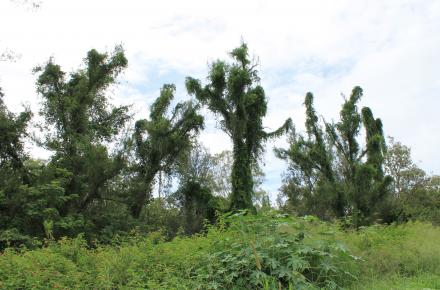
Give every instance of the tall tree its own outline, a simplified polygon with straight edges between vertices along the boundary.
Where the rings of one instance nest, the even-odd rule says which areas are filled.
[[[138,120],[135,125],[134,139],[136,154],[138,161],[134,169],[136,175],[132,183],[133,189],[130,205],[131,212],[134,217],[139,217],[142,209],[145,204],[151,196],[155,178],[158,172],[163,171],[168,172],[179,158],[179,155],[187,151],[191,147],[192,139],[203,127],[204,118],[197,113],[198,107],[190,101],[186,102],[178,103],[173,110],[170,117],[167,112],[173,98],[174,98],[175,86],[167,83],[161,90],[160,95],[152,105],[150,109],[150,119]]]
[[[353,217],[355,226],[359,226],[369,224],[378,218],[378,213],[387,201],[390,191],[390,185],[393,179],[389,176],[385,176],[383,171],[384,155],[386,152],[386,147],[385,140],[382,128],[382,123],[380,119],[375,119],[370,108],[365,107],[359,112],[357,105],[363,95],[363,90],[358,86],[353,88],[351,95],[344,103],[340,114],[341,120],[335,124],[326,124],[327,131],[332,142],[340,159],[339,163],[342,173],[343,187],[344,191],[348,194],[347,198],[350,204],[348,211]],[[366,148],[362,150],[357,140],[362,124],[365,130],[366,142]]]
[[[119,132],[129,118],[127,106],[114,107],[109,104],[108,88],[115,83],[118,76],[127,65],[127,60],[121,47],[117,46],[113,53],[100,53],[95,50],[89,51],[85,60],[85,68],[76,71],[67,76],[52,59],[43,67],[36,68],[34,72],[39,72],[37,83],[37,90],[42,98],[42,106],[41,115],[45,118],[48,129],[44,143],[45,147],[55,153],[50,160],[52,165],[66,170],[72,174],[65,188],[65,193],[69,200],[60,210],[61,216],[84,213],[93,202],[100,200],[106,195],[110,180],[118,175],[123,165],[123,159],[119,153],[114,156],[109,153],[105,143],[114,141]]]
[[[279,136],[291,127],[291,119],[287,120],[284,125],[274,132],[268,133],[263,128],[262,120],[267,111],[267,102],[264,90],[259,83],[258,71],[256,69],[257,64],[249,59],[247,44],[243,44],[239,47],[233,50],[230,54],[235,62],[229,64],[221,60],[214,62],[211,66],[208,78],[210,82],[203,86],[200,80],[188,77],[186,81],[187,90],[190,94],[195,95],[198,100],[221,118],[220,122],[222,130],[228,134],[233,143],[233,155],[234,159],[231,176],[232,186],[231,209],[253,209],[252,199],[253,189],[252,166],[256,164],[264,149],[265,140]]]
[[[346,204],[345,198],[341,189],[336,182],[337,177],[335,171],[333,154],[331,146],[325,136],[325,132],[321,127],[318,116],[314,108],[313,101],[314,97],[311,93],[307,93],[304,104],[306,108],[306,118],[305,125],[307,136],[296,133],[293,129],[289,138],[290,147],[286,149],[275,148],[275,153],[277,157],[289,161],[289,172],[285,183],[282,187],[282,191],[286,193],[294,204],[299,214],[314,214],[325,220],[333,216],[340,217],[344,216]]]
[[[383,166],[386,149],[381,120],[374,118],[370,109],[366,107],[359,112],[357,105],[363,94],[361,87],[355,87],[350,96],[344,103],[340,112],[340,120],[336,123],[325,123],[325,131],[321,126],[313,106],[313,96],[310,92],[305,97],[306,115],[306,126],[307,138],[294,132],[291,137],[289,149],[276,149],[277,156],[288,161],[290,174],[287,179],[283,189],[294,202],[301,203],[303,213],[316,214],[323,218],[340,217],[351,215],[354,219],[355,227],[370,223],[375,220],[382,204],[386,202],[392,177],[384,175]],[[365,130],[366,140],[366,146],[363,150],[359,144],[358,139],[362,126]]]

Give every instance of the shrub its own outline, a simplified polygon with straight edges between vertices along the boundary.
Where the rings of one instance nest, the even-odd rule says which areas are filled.
[[[355,279],[354,273],[348,270],[354,266],[355,257],[350,255],[343,245],[334,240],[334,234],[327,225],[314,218],[294,219],[290,217],[272,212],[262,215],[251,215],[247,216],[242,213],[236,214],[227,219],[230,224],[227,234],[222,238],[214,242],[213,247],[203,263],[196,272],[205,289],[242,289],[253,288],[276,289],[280,288],[307,289],[315,287],[323,287],[327,289],[337,289]]]

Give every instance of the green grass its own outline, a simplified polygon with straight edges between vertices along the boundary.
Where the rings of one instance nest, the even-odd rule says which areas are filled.
[[[395,226],[371,226],[358,231],[344,232],[335,224],[323,223],[312,217],[300,218],[289,217],[273,212],[255,216],[238,216],[221,219],[219,226],[209,228],[207,234],[190,237],[179,237],[166,243],[159,232],[153,233],[146,237],[135,235],[122,240],[115,241],[113,245],[97,245],[90,249],[81,237],[47,242],[45,247],[37,250],[9,249],[0,254],[0,289],[281,289],[419,289],[440,289],[440,229],[426,223],[411,223]]]
[[[342,235],[341,239],[345,241],[354,254],[361,256],[365,261],[361,264],[362,272],[359,282],[352,289],[440,289],[440,228],[431,225],[427,223],[416,222],[397,226],[393,225],[389,226],[373,226],[365,228],[360,231]]]
[[[408,277],[397,275],[388,275],[384,277],[377,277],[370,280],[364,280],[360,283],[353,285],[351,289],[366,290],[374,289],[379,290],[399,290],[404,289],[409,290],[432,289],[440,289],[440,275],[429,273],[421,273],[414,276]]]

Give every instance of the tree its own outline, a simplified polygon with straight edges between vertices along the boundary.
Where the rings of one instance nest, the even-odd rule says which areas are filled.
[[[154,185],[154,180],[157,173],[161,171],[169,172],[179,158],[179,155],[189,150],[193,138],[203,127],[204,118],[197,113],[198,107],[190,101],[186,102],[178,103],[172,111],[171,116],[167,116],[167,111],[174,96],[175,86],[167,83],[161,90],[160,95],[152,105],[150,109],[150,119],[138,120],[135,125],[134,140],[135,146],[135,150],[138,161],[133,169],[135,173],[132,184],[132,193],[130,205],[130,209],[133,217],[139,217],[142,208],[151,196],[152,189]]]
[[[9,244],[18,245],[23,243],[33,247],[32,237],[45,238],[45,224],[54,223],[58,225],[63,222],[58,215],[57,207],[64,203],[65,199],[63,186],[67,179],[68,173],[60,169],[53,168],[40,161],[30,159],[24,150],[24,138],[28,136],[27,127],[32,114],[28,109],[18,114],[11,113],[4,104],[2,99],[3,95],[0,90],[0,249]]]
[[[216,211],[220,211],[224,210],[223,205],[225,204],[223,199],[220,197],[213,196],[211,188],[205,186],[196,180],[190,179],[188,180],[183,180],[180,185],[179,189],[174,194],[175,198],[182,211],[185,221],[185,232],[188,234],[193,234],[203,230],[204,222],[205,220],[211,223],[215,223]]]
[[[180,157],[182,157],[178,161],[178,172],[179,180],[191,180],[195,181],[195,180],[203,186],[209,188],[211,191],[216,189],[215,170],[216,165],[215,161],[215,157],[211,155],[207,148],[200,144],[195,142],[187,152],[183,152]]]
[[[391,137],[390,136],[388,142],[389,146],[385,158],[384,166],[385,172],[393,178],[393,191],[398,198],[402,193],[410,191],[416,187],[425,186],[428,180],[426,173],[415,164],[414,163],[411,156],[411,149]]]
[[[0,248],[6,246],[2,243],[5,239],[5,235],[14,240],[20,240],[23,234],[20,227],[17,228],[17,224],[22,226],[16,219],[20,217],[22,205],[17,198],[21,187],[30,183],[30,173],[25,166],[28,157],[24,150],[24,144],[23,140],[27,135],[27,126],[31,116],[31,112],[27,110],[19,114],[15,114],[9,111],[3,101],[3,93],[0,87]],[[14,234],[4,234],[9,232]],[[14,220],[18,222],[14,224]]]
[[[331,144],[325,139],[324,132],[319,123],[319,119],[313,106],[313,94],[307,93],[304,104],[306,108],[306,120],[305,124],[307,137],[298,134],[293,130],[289,138],[290,148],[286,150],[284,149],[275,149],[275,154],[280,158],[289,161],[289,172],[282,189],[289,197],[291,202],[296,205],[296,208],[299,214],[314,214],[324,219],[328,219],[332,216],[341,217],[345,215],[346,202],[343,193],[336,182],[336,178],[333,161]]]
[[[422,220],[428,220],[436,223],[440,223],[440,199],[438,183],[438,176],[429,176],[413,162],[411,155],[411,149],[393,138],[389,136],[389,147],[385,156],[385,172],[394,178],[392,183],[393,193],[392,200],[394,207],[395,220],[400,221],[404,221],[417,219]]]
[[[233,161],[233,155],[232,151],[225,150],[212,156],[213,160],[212,171],[214,185],[213,190],[214,195],[229,199],[231,195],[232,190],[231,183],[231,176]],[[253,180],[254,192],[261,191],[260,187],[263,182],[264,177],[264,173],[259,166],[255,166],[258,164],[255,164],[252,168],[252,174]]]
[[[203,228],[205,220],[214,224],[216,211],[223,212],[228,208],[228,202],[227,198],[220,195],[213,195],[214,191],[218,189],[218,183],[214,174],[221,168],[217,168],[216,159],[210,154],[208,150],[201,145],[196,143],[190,150],[183,154],[178,164],[179,188],[173,195],[185,219],[185,233],[190,234],[200,232]]]
[[[352,216],[356,227],[374,222],[383,203],[386,203],[392,178],[384,174],[383,170],[384,156],[386,149],[381,120],[375,119],[369,107],[363,107],[361,114],[356,106],[363,94],[361,87],[355,87],[352,91],[350,98],[346,99],[340,112],[340,121],[336,123],[325,123],[325,132],[320,123],[313,106],[313,97],[312,93],[307,93],[305,100],[306,112],[306,126],[307,138],[294,132],[290,138],[290,149],[276,149],[277,156],[288,161],[290,173],[285,182],[283,189],[287,195],[300,205],[300,210],[304,213],[312,213],[324,218]],[[362,149],[357,140],[362,126],[365,130],[366,140],[366,148]]]
[[[221,118],[220,122],[222,130],[227,133],[232,140],[233,146],[233,163],[231,176],[232,186],[231,209],[253,209],[252,199],[253,191],[252,167],[256,164],[264,149],[264,142],[271,138],[279,136],[291,127],[291,119],[287,120],[283,126],[271,133],[267,133],[263,127],[262,120],[267,111],[267,102],[264,90],[259,83],[258,71],[255,64],[249,58],[247,45],[243,43],[240,47],[233,50],[230,54],[234,61],[231,65],[223,61],[216,61],[211,66],[208,78],[210,83],[203,86],[200,81],[190,77],[186,79],[186,86],[189,93],[196,96],[199,101]]]
[[[121,153],[110,154],[105,144],[114,141],[119,132],[129,118],[127,106],[114,107],[110,105],[107,93],[108,88],[115,83],[118,76],[128,64],[121,46],[117,46],[112,54],[100,53],[95,50],[89,51],[85,60],[85,68],[72,72],[68,77],[52,59],[43,67],[37,67],[34,71],[39,73],[37,81],[37,90],[42,98],[42,107],[41,114],[45,119],[48,131],[43,142],[44,147],[54,152],[50,162],[51,166],[64,169],[70,173],[70,177],[64,188],[68,200],[58,209],[63,217],[70,216],[79,223],[90,224],[84,220],[84,216],[90,207],[94,206],[108,196],[110,181],[118,175],[124,166],[124,160]],[[68,231],[64,234],[74,234]]]
[[[4,96],[0,87],[0,168],[4,169],[9,168],[14,171],[19,171],[19,175],[24,179],[23,182],[26,182],[27,176],[23,171],[24,165],[24,161],[28,158],[24,150],[23,138],[27,136],[27,132],[26,130],[32,114],[28,109],[17,115],[9,111],[3,101]]]

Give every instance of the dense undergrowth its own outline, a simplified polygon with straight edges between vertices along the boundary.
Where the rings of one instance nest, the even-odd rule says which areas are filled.
[[[75,239],[63,239],[59,241],[47,241],[45,247],[36,250],[18,249],[7,249],[0,256],[0,289],[7,289],[301,289],[407,289],[440,289],[440,229],[425,223],[411,223],[400,225],[366,227],[357,231],[343,231],[339,225],[322,222],[313,217],[297,218],[272,212],[254,216],[240,214],[221,218],[216,226],[208,226],[206,234],[189,237],[179,237],[167,242],[159,231],[146,237],[134,234],[130,237],[114,240],[113,245],[95,245],[91,248],[81,236]]]

